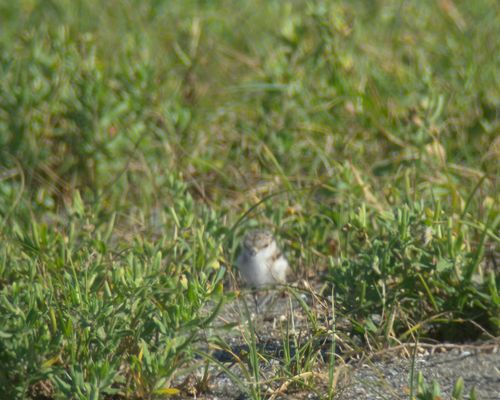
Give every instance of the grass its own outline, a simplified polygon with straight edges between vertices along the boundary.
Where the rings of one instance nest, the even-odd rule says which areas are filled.
[[[201,348],[232,329],[231,321],[222,330],[219,317],[224,305],[235,301],[232,265],[240,238],[249,227],[268,226],[276,232],[299,279],[328,285],[323,293],[335,292],[335,319],[349,318],[349,334],[361,340],[360,351],[426,339],[460,342],[496,337],[500,334],[500,257],[499,26],[497,1],[319,1],[107,1],[0,1],[0,384],[9,398],[151,398],[174,395],[182,387],[178,380],[201,368],[222,367],[213,358],[199,356]],[[322,360],[316,339],[328,331],[334,348],[341,346],[332,334],[341,328],[321,319],[317,311],[291,292],[315,333],[302,344],[283,326],[280,341],[299,350],[281,368],[278,381],[266,382],[252,328],[243,338],[252,349],[245,377],[226,371],[255,398],[266,397],[264,385],[289,391],[311,387],[312,372],[325,367],[330,383],[341,366],[333,359]],[[322,395],[331,398],[336,394],[331,384]]]

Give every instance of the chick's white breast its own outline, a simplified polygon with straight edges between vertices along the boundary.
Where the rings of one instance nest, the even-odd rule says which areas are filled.
[[[237,264],[240,270],[243,280],[250,285],[258,287],[278,283],[285,283],[289,267],[287,260],[282,256],[274,260],[272,256],[272,251],[275,251],[275,248],[268,251],[262,251],[251,257],[242,253],[237,260]]]
[[[287,275],[289,271],[289,265],[287,260],[282,256],[281,256],[273,264],[271,272],[276,281],[280,283],[286,283],[287,277]]]

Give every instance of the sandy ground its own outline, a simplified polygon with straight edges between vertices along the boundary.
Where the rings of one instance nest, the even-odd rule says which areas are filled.
[[[476,345],[452,349],[443,353],[426,354],[418,356],[415,363],[415,370],[421,371],[428,384],[434,379],[439,383],[442,399],[451,398],[454,385],[458,378],[462,377],[464,381],[464,398],[469,398],[470,390],[475,386],[477,399],[500,400],[500,346],[480,346]],[[399,358],[391,360],[382,360],[371,363],[352,367],[349,378],[350,382],[343,387],[339,387],[339,399],[397,399],[410,398],[409,379],[412,361]]]
[[[285,329],[294,330],[300,346],[312,337],[307,335],[312,329],[310,321],[305,315],[297,300],[287,295],[274,295],[252,318],[256,334],[257,350],[263,355],[259,365],[261,382],[270,382],[264,385],[264,398],[285,399],[318,399],[328,393],[328,365],[331,346],[331,336],[316,333],[314,344],[317,356],[315,365],[310,376],[305,375],[311,388],[283,385],[284,379],[273,380],[283,369],[283,341]],[[335,398],[340,400],[357,399],[410,399],[409,385],[412,362],[412,344],[370,353],[366,348],[358,355],[349,344],[350,340],[341,321],[337,321],[338,342],[337,349]],[[468,399],[470,390],[475,387],[477,399],[500,399],[500,340],[493,340],[486,343],[422,345],[418,347],[414,365],[414,378],[420,370],[429,386],[434,378],[440,384],[441,400],[450,398],[455,382],[461,377],[464,381],[464,399]],[[235,376],[245,380],[241,365],[250,371],[248,350],[249,332],[247,315],[242,300],[246,301],[249,312],[255,314],[256,309],[251,295],[244,295],[239,300],[225,306],[218,321],[220,325],[233,324],[232,328],[219,334],[227,345],[226,350],[208,349],[216,360]],[[210,371],[210,377],[203,391],[183,392],[183,397],[196,397],[202,399],[246,399],[250,396],[231,380],[228,374],[220,369]],[[331,322],[326,301],[302,294],[301,299],[311,307],[318,319],[318,325],[327,325],[327,321]],[[291,343],[292,357],[296,346]],[[260,296],[261,305],[266,296]],[[235,362],[235,355],[242,363]]]

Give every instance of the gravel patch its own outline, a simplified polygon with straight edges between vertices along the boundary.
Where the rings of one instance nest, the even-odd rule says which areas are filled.
[[[415,378],[417,371],[421,371],[428,385],[434,380],[439,383],[442,399],[450,398],[456,381],[462,376],[464,382],[464,398],[468,399],[470,390],[475,387],[478,399],[491,400],[500,400],[500,352],[494,346],[492,351],[488,350],[483,350],[481,346],[465,346],[443,353],[437,353],[418,356],[415,362]],[[352,366],[349,379],[350,383],[339,389],[341,393],[338,399],[408,399],[410,394],[409,381],[412,360],[397,358],[392,360],[380,360],[358,366]]]
[[[464,399],[468,399],[470,390],[474,387],[478,399],[500,400],[500,340],[487,343],[457,345],[451,344],[421,345],[415,358],[414,380],[420,370],[429,387],[435,379],[441,388],[441,399],[449,399],[458,378],[464,379]],[[343,400],[410,399],[411,356],[413,346],[400,346],[372,354],[365,348],[357,356],[342,347],[340,339],[337,349],[337,370],[338,376],[334,399]],[[291,385],[280,391],[283,380],[272,384],[272,379],[282,366],[283,350],[283,321],[290,317],[290,310],[293,309],[294,330],[305,341],[310,325],[296,300],[291,301],[287,295],[276,295],[266,307],[265,312],[252,320],[258,337],[257,350],[264,356],[259,367],[261,380],[271,382],[268,386],[264,385],[265,396],[277,399],[314,399],[319,398],[312,390]],[[221,313],[223,323],[239,323],[221,336],[229,347],[229,351],[221,350],[212,351],[212,356],[227,368],[236,376],[245,381],[244,375],[234,360],[234,354],[248,367],[248,346],[243,337],[246,327],[244,306],[240,300],[225,306]],[[249,396],[229,378],[227,373],[219,369],[211,369],[208,384],[203,391],[191,395],[199,399],[214,400],[245,399]],[[309,381],[316,392],[325,395],[328,391],[328,362],[331,343],[327,340],[315,342],[318,347],[319,360],[312,371],[313,377]],[[315,315],[326,324],[329,315],[309,298],[303,297],[304,301],[314,308]],[[255,311],[253,298],[249,295],[244,297],[250,312]],[[343,322],[337,320],[339,336],[343,334]]]

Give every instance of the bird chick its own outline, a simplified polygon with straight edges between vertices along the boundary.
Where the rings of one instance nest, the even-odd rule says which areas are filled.
[[[236,263],[239,269],[243,281],[249,286],[257,288],[261,288],[278,284],[285,284],[287,280],[287,276],[290,271],[288,262],[280,250],[271,232],[267,230],[252,230],[245,235],[242,245],[242,248]]]

